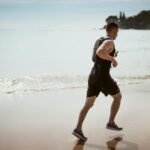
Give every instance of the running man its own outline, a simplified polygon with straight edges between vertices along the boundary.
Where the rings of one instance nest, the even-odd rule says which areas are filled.
[[[83,107],[80,112],[76,128],[74,129],[72,134],[76,136],[78,138],[85,141],[87,140],[87,137],[85,137],[82,131],[82,128],[83,122],[89,110],[93,105],[100,92],[102,92],[105,96],[110,95],[112,96],[113,100],[110,111],[110,115],[107,125],[106,123],[106,128],[118,131],[122,130],[123,128],[117,126],[115,122],[115,118],[117,113],[119,109],[122,96],[119,88],[117,84],[112,78],[110,74],[110,70],[111,66],[116,68],[118,64],[115,58],[116,52],[114,44],[114,40],[116,39],[119,28],[117,23],[109,23],[106,27],[106,36],[103,40],[102,44],[98,47],[95,53],[94,59],[94,65],[90,73],[88,80],[88,85],[86,101]]]

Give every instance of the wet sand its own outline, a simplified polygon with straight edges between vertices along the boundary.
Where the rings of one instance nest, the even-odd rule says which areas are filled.
[[[80,89],[58,90],[43,92],[30,92],[7,94],[0,94],[0,150],[84,150],[129,150],[150,150],[150,116],[149,118],[150,110],[150,84],[148,84],[126,85],[120,87],[123,95],[122,104],[116,119],[117,123],[125,129],[122,131],[113,131],[105,129],[106,124],[109,116],[109,110],[112,101],[110,97],[105,98],[101,93],[94,106],[90,111],[84,123],[83,129],[84,133],[89,139],[85,142],[79,141],[71,134],[76,124],[79,112],[85,101],[86,89],[84,88]]]

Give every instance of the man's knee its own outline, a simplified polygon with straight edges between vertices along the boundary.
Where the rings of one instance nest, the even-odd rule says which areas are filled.
[[[96,98],[95,96],[93,97],[88,97],[85,104],[85,107],[89,109],[90,108],[93,106]]]
[[[122,94],[120,92],[114,95],[111,96],[115,99],[113,100],[121,101],[122,97]]]

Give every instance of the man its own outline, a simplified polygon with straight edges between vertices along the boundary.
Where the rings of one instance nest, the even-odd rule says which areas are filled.
[[[120,106],[121,98],[122,96],[119,88],[117,84],[112,78],[110,74],[110,69],[112,64],[112,67],[117,67],[118,64],[115,58],[115,53],[116,53],[113,40],[115,40],[116,39],[119,27],[116,23],[109,23],[106,27],[106,32],[107,36],[104,39],[101,45],[97,48],[94,60],[95,60],[95,62],[88,79],[88,83],[87,96],[85,104],[82,109],[79,115],[78,122],[76,128],[74,129],[72,134],[76,136],[78,138],[85,141],[87,140],[87,137],[85,137],[82,131],[82,125],[85,118],[89,110],[93,105],[100,92],[102,92],[105,96],[110,95],[112,96],[113,100],[110,111],[110,115],[109,120],[106,126],[107,130],[108,129],[116,130],[119,131],[123,129],[115,124],[115,118]]]

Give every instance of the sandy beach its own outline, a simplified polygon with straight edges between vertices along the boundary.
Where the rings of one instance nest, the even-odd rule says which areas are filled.
[[[122,150],[150,150],[150,145],[149,141],[150,137],[150,126],[149,128],[150,119],[149,115],[150,111],[149,109],[150,103],[150,85],[148,82],[147,84],[127,85],[121,86],[121,90],[123,94],[123,98],[121,107],[118,115],[115,121],[125,129],[120,132],[107,130],[105,127],[109,114],[109,110],[111,103],[111,97],[106,98],[101,94],[96,101],[94,107],[90,111],[84,123],[83,130],[85,134],[88,138],[88,141],[84,143],[78,140],[71,134],[77,120],[78,114],[85,100],[86,88],[75,89],[57,90],[50,91],[44,92],[30,92],[7,94],[1,94],[0,103],[0,121],[1,119],[0,128],[0,149],[3,150],[73,150],[99,150],[111,149]]]

